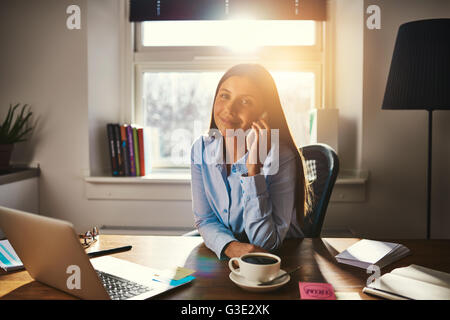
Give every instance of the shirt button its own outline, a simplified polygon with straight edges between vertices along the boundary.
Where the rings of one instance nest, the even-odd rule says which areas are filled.
[[[223,211],[226,213],[229,211],[226,209]]]

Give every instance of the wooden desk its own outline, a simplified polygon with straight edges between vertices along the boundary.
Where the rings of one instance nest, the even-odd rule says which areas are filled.
[[[345,238],[311,239],[293,239],[287,240],[276,254],[282,257],[282,269],[289,270],[299,265],[304,265],[301,269],[291,277],[291,281],[283,287],[276,291],[265,293],[253,293],[245,291],[235,285],[229,278],[228,262],[218,260],[212,251],[206,248],[201,237],[128,236],[114,235],[101,235],[99,241],[88,250],[93,251],[131,244],[134,249],[113,256],[151,267],[162,269],[180,265],[196,270],[195,279],[192,283],[156,297],[154,299],[218,299],[253,299],[257,300],[272,299],[283,299],[288,300],[299,299],[298,281],[327,282],[332,284],[336,292],[357,292],[362,299],[377,299],[361,292],[369,275],[362,269],[335,262],[334,256],[358,240]],[[395,268],[416,264],[446,272],[450,272],[450,240],[395,240],[395,242],[402,243],[410,249],[412,254],[382,269],[382,273],[388,272]],[[74,297],[33,280],[25,270],[8,274],[0,272],[0,298],[5,299],[74,299]]]

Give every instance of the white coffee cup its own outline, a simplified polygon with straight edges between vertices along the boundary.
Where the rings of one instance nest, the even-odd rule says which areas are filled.
[[[278,275],[280,268],[281,258],[275,255],[267,253],[259,253],[251,253],[245,254],[238,258],[231,258],[229,261],[229,268],[233,273],[242,277],[249,281],[254,282],[261,282],[270,281]],[[236,261],[239,266],[239,270],[235,269],[233,264]]]

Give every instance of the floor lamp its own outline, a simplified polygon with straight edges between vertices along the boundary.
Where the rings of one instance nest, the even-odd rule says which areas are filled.
[[[430,239],[431,209],[431,186],[432,164],[432,122],[434,110],[450,110],[450,19],[433,19],[429,20],[423,20],[406,23],[400,26],[397,36],[383,102],[382,109],[409,110],[428,110],[428,157],[427,180],[427,239]]]

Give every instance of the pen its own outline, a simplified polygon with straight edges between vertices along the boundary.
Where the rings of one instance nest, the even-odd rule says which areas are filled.
[[[126,246],[115,248],[97,251],[95,252],[86,253],[89,257],[90,258],[96,257],[104,255],[117,253],[125,251],[131,250],[132,246],[131,245],[127,245],[129,246]]]

